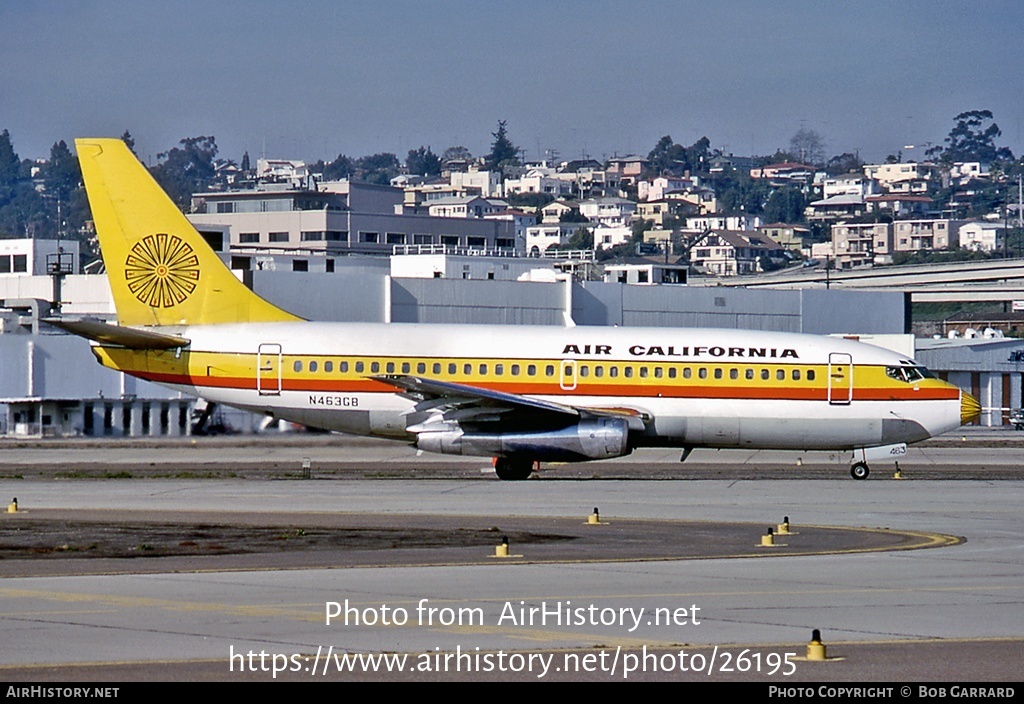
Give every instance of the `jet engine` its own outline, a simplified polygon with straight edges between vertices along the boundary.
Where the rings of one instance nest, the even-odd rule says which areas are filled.
[[[463,455],[503,457],[511,456],[528,457],[536,461],[581,461],[619,457],[630,453],[628,422],[623,418],[594,417],[582,419],[579,423],[555,430],[490,433],[452,429],[419,432],[415,446],[422,450],[437,453]]]

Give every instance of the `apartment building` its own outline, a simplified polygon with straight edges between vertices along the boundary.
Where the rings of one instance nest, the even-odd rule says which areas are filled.
[[[785,250],[766,235],[753,231],[734,231],[718,230],[705,233],[697,238],[693,243],[690,250],[690,264],[699,267],[711,274],[722,276],[731,276],[756,273],[770,269],[772,260],[782,261],[786,259]]]
[[[188,217],[198,229],[226,231],[227,244],[234,250],[263,248],[337,251],[390,252],[394,245],[440,245],[481,249],[513,249],[525,243],[516,241],[514,220],[477,217],[419,214],[402,214],[404,197],[403,189],[346,181],[318,184],[318,190],[296,189],[288,187],[197,194],[193,199],[193,212]],[[487,208],[493,215],[508,208],[503,205]]]

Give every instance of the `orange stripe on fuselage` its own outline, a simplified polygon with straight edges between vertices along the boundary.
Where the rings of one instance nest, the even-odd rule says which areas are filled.
[[[703,398],[726,399],[824,401],[828,399],[828,388],[808,388],[775,386],[720,385],[588,384],[578,383],[575,389],[565,390],[557,383],[490,382],[470,383],[458,381],[468,386],[520,395],[625,397],[695,399]],[[320,393],[397,393],[396,387],[373,380],[331,380],[282,378],[281,391]],[[955,389],[922,387],[902,389],[857,387],[853,389],[853,401],[875,401],[956,400],[960,393]],[[134,372],[141,378],[158,383],[256,391],[256,379],[250,378]]]

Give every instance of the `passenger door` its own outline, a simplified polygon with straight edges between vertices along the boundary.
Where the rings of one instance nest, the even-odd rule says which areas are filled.
[[[828,384],[828,400],[831,405],[847,405],[851,403],[853,392],[853,374],[852,355],[845,353],[830,353],[829,357]]]

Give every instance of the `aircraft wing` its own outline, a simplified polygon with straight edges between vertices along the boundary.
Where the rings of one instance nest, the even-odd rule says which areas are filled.
[[[519,415],[521,421],[529,419],[540,425],[555,424],[565,426],[579,419],[581,412],[570,406],[472,386],[405,375],[380,375],[373,378],[401,389],[405,392],[404,396],[418,402],[415,408],[416,412],[431,412],[443,414],[445,420],[482,422],[512,419]]]
[[[562,427],[579,422],[582,418],[598,416],[612,416],[625,418],[633,429],[642,430],[649,416],[638,409],[580,407],[472,386],[406,375],[379,375],[372,379],[403,389],[404,396],[417,402],[413,413],[423,413],[422,420],[428,423],[435,423],[443,420],[476,425],[501,422],[504,427]],[[416,426],[410,426],[409,431],[416,432]]]

